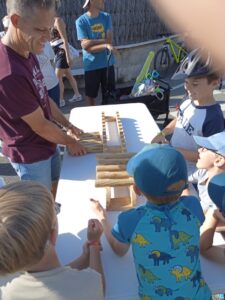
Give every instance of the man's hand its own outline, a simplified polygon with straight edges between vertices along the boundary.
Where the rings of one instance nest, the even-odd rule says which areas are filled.
[[[67,131],[67,134],[74,136],[77,138],[81,137],[80,136],[83,132],[84,131],[75,126],[71,124],[70,124]]]
[[[81,145],[78,141],[74,140],[73,142],[67,145],[67,148],[70,155],[74,156],[78,156],[86,154],[87,152],[84,146]]]
[[[91,207],[96,216],[100,222],[101,222],[106,219],[106,211],[102,206],[98,200],[90,199]]]

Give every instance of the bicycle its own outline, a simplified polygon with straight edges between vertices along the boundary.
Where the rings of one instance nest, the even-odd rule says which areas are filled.
[[[168,73],[169,70],[171,66],[171,58],[173,58],[175,63],[179,64],[188,53],[188,52],[184,47],[182,44],[176,42],[172,39],[169,37],[167,37],[163,45],[156,53],[154,57],[154,69],[158,71],[160,75],[161,78],[165,77]]]

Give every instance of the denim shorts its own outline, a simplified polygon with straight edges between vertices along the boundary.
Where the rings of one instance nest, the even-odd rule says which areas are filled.
[[[10,161],[12,166],[21,180],[30,180],[37,181],[44,185],[51,191],[52,182],[55,182],[59,180],[60,175],[61,163],[60,152],[58,146],[55,153],[52,156],[46,160],[44,160],[33,163],[28,164],[24,163],[15,163]]]

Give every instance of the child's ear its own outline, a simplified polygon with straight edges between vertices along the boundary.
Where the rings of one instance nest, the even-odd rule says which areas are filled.
[[[215,166],[221,168],[223,168],[221,167],[225,168],[225,157],[218,155],[215,160],[214,163]]]
[[[53,228],[52,229],[51,233],[50,234],[49,240],[54,247],[56,244],[57,239],[58,235],[58,221],[57,218]]]
[[[135,193],[139,196],[143,194],[142,193],[140,189],[138,188],[136,184],[133,184],[133,189]]]

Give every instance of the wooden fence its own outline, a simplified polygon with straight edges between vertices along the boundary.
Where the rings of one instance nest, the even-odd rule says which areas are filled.
[[[151,40],[156,39],[158,34],[168,32],[167,28],[157,15],[151,6],[148,0],[105,0],[105,11],[109,12],[112,16],[114,35],[114,45],[124,45],[148,41]],[[81,48],[77,38],[75,27],[75,20],[85,11],[81,8],[85,0],[58,0],[59,4],[59,13],[63,18],[67,25],[67,30],[69,41],[77,48]],[[5,0],[0,0],[0,19],[6,14]],[[0,28],[2,30],[2,25],[1,23]]]

